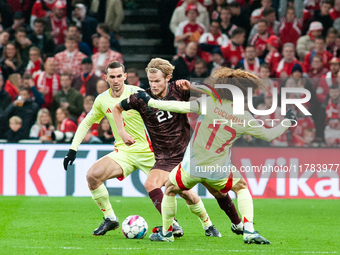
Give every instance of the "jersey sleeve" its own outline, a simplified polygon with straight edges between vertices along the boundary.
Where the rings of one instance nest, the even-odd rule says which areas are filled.
[[[165,101],[150,99],[148,103],[148,106],[155,108],[157,108],[164,111],[167,111],[179,113],[188,113],[192,112],[197,113],[200,111],[200,107],[198,102],[197,100],[188,102],[178,101]]]
[[[178,92],[180,95],[182,101],[188,101],[190,97],[190,91],[188,90],[184,90],[180,88],[180,87],[175,84],[175,82],[173,82],[169,85],[172,86],[173,86],[176,91],[178,91]]]
[[[272,128],[264,128],[263,126],[259,126],[257,122],[249,112],[245,112],[245,116],[246,126],[245,134],[248,134],[254,136],[254,137],[262,139],[269,142],[270,141],[278,137],[284,133],[289,127],[284,127],[281,123],[278,125]]]
[[[94,123],[99,123],[102,118],[103,118],[104,114],[100,107],[101,105],[99,99],[100,101],[101,96],[98,96],[94,103],[93,107],[91,110],[79,125],[72,142],[71,149],[76,151],[83,140],[88,131]]]

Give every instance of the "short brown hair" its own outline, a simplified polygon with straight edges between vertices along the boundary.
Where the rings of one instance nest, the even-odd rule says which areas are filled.
[[[125,66],[121,63],[117,61],[112,61],[114,62],[109,63],[106,68],[105,71],[106,75],[108,73],[108,69],[114,69],[122,67],[120,68],[122,68],[124,73],[125,73]]]
[[[138,77],[139,77],[138,70],[135,68],[131,68],[127,70],[126,73],[133,73]]]

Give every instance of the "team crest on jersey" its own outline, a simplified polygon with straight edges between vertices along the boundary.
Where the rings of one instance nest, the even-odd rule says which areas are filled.
[[[126,110],[126,115],[130,115],[129,116],[133,115],[133,111],[131,110],[127,111]]]

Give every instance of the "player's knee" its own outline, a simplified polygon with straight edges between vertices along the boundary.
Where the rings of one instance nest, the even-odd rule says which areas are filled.
[[[241,179],[233,186],[232,190],[236,193],[242,189],[248,189],[248,186],[246,181],[243,178]]]
[[[158,188],[155,181],[149,180],[147,179],[145,183],[144,182],[144,186],[147,192],[149,192],[157,188]]]
[[[93,189],[93,188],[97,188],[98,184],[100,185],[101,180],[100,182],[99,170],[92,166],[87,173],[86,177],[89,187]]]

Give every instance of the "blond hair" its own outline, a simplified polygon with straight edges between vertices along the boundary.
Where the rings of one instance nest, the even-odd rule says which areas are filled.
[[[49,125],[53,125],[52,124],[50,113],[48,109],[47,108],[43,108],[39,110],[37,116],[36,124],[41,128],[42,127],[41,118],[42,114],[48,114],[50,118],[49,119]]]
[[[155,73],[159,71],[161,71],[165,76],[165,77],[169,75],[172,76],[173,71],[175,68],[169,61],[164,59],[158,58],[153,58],[145,69],[146,73],[150,72],[151,73]]]
[[[22,76],[18,73],[14,73],[10,75],[9,74],[8,80],[14,85],[16,85],[14,86],[18,88],[20,87],[19,80],[21,77]]]
[[[9,119],[9,123],[19,124],[22,125],[22,119],[18,116],[13,116]]]
[[[253,93],[254,92],[259,89],[265,89],[265,86],[257,76],[253,74],[240,69],[236,69],[236,70],[225,67],[220,67],[212,73],[208,84],[214,87],[216,83],[217,84],[228,84],[233,85],[237,87],[242,91],[244,96],[247,97],[247,90],[249,87],[253,89]],[[233,99],[231,91],[228,89],[216,89],[217,93],[222,99],[226,99],[232,101]]]

